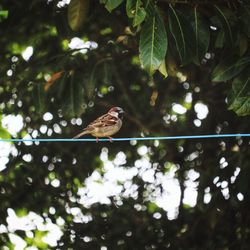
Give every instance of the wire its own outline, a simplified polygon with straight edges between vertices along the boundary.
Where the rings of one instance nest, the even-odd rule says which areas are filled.
[[[113,138],[112,141],[129,141],[134,140],[138,141],[159,140],[170,140],[191,139],[201,139],[218,138],[222,138],[243,137],[250,137],[250,134],[210,134],[206,135],[196,135],[172,136],[152,137],[141,137],[117,138]],[[72,138],[24,138],[20,138],[4,139],[0,138],[0,142],[96,142],[96,139],[92,138],[80,138],[76,139]],[[107,138],[103,138],[99,139],[100,142],[104,142],[111,141]]]

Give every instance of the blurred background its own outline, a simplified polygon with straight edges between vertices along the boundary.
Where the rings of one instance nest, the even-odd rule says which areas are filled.
[[[129,137],[245,133],[249,133],[250,95],[250,51],[249,46],[250,28],[250,4],[246,1],[231,0],[227,1],[184,1],[102,0],[98,1],[82,0],[63,1],[51,0],[37,0],[27,1],[1,0],[0,5],[0,138],[71,138],[92,121],[113,106],[120,106],[126,111],[122,128],[115,137]],[[250,219],[249,208],[250,196],[249,139],[237,137],[218,139],[165,140],[110,142],[33,142],[13,143],[0,141],[0,248],[5,249],[237,249],[248,249],[250,242]]]

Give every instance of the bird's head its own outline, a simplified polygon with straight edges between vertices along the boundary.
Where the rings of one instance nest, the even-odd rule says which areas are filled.
[[[118,118],[118,117],[122,119],[123,117],[124,110],[122,108],[118,107],[115,107],[111,108],[108,112],[109,114],[113,116]]]

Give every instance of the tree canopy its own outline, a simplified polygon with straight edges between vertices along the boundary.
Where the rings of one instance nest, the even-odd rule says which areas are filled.
[[[1,58],[0,65],[0,138],[71,138],[90,122],[113,106],[120,106],[126,111],[122,128],[116,137],[126,137],[242,133],[249,133],[250,95],[250,4],[248,0],[102,0],[98,1],[82,0],[63,1],[49,0],[16,1],[1,0],[0,5]],[[16,241],[25,248],[37,249],[248,249],[250,244],[250,196],[249,139],[237,137],[217,139],[162,140],[113,142],[52,142],[14,143],[0,142],[0,248],[13,249]]]

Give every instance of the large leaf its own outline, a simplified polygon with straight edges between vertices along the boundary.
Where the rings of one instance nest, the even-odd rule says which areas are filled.
[[[183,61],[184,58],[186,54],[186,45],[185,41],[183,28],[180,21],[178,16],[177,13],[174,8],[170,5],[169,12],[169,25],[171,33],[172,34],[175,41],[177,50],[179,55],[180,60]]]
[[[239,43],[238,52],[239,56],[243,56],[247,51],[248,47],[248,41],[249,39],[243,34],[238,34],[238,45]]]
[[[250,77],[248,72],[245,73],[247,74],[242,75],[239,77],[235,78],[232,85],[232,89],[228,96],[229,108],[229,109],[234,111],[240,116],[250,115]]]
[[[93,100],[95,89],[102,85],[106,87],[112,85],[113,67],[112,63],[111,62],[112,58],[104,58],[96,63],[93,67],[91,71],[86,78],[87,80],[84,85],[84,89],[88,100]]]
[[[105,4],[106,9],[110,12],[114,9],[118,7],[123,1],[124,0],[101,0],[101,2]]]
[[[33,99],[36,110],[36,112],[40,113],[41,115],[44,111],[45,113],[46,105],[46,96],[44,88],[44,85],[40,83],[36,84],[34,84],[33,89]]]
[[[71,1],[68,7],[68,21],[69,25],[73,31],[79,31],[82,27],[87,17],[87,15],[89,7],[89,0],[71,0]]]
[[[168,75],[167,68],[166,69],[166,64],[165,60],[163,60],[159,67],[158,71],[164,76],[165,79]]]
[[[126,9],[128,17],[133,19],[132,25],[133,24],[134,28],[135,27],[142,23],[144,20],[146,16],[146,12],[142,5],[142,1],[140,0],[127,0],[126,5]]]
[[[241,17],[240,17],[242,21],[243,26],[242,28],[247,36],[250,38],[250,24],[249,26],[250,22],[250,5],[243,4],[241,10],[240,8]]]
[[[205,21],[203,17],[197,10],[197,5],[194,9],[193,17],[194,17],[192,24],[194,30],[195,42],[194,61],[196,64],[200,64],[201,61],[205,54],[208,50],[208,48],[210,40],[210,33],[209,26]]]
[[[212,73],[212,81],[216,82],[220,82],[229,80],[231,79],[238,74],[245,68],[250,64],[250,57],[244,57],[235,62],[233,58],[230,60],[225,59],[220,63],[216,66]]]
[[[78,116],[82,114],[84,110],[83,106],[84,102],[83,90],[83,80],[80,74],[77,75],[73,70],[71,73],[70,79],[66,87],[62,97],[64,102],[63,104],[63,108],[67,115],[72,117],[73,116]]]
[[[57,98],[60,102],[61,101],[65,91],[67,85],[70,78],[71,73],[70,72],[68,73],[63,74],[61,78],[59,78],[57,84],[53,85],[52,85],[51,89],[55,88],[54,89],[54,94]]]
[[[101,77],[103,83],[106,84],[110,84],[112,83],[113,69],[112,64],[108,61],[106,61],[102,64],[100,77]]]
[[[215,42],[215,48],[219,48],[219,49],[223,48],[223,47],[225,43],[225,39],[226,41],[225,37],[225,33],[222,29],[217,35]]]
[[[193,30],[190,23],[184,16],[184,15],[176,10],[170,5],[169,8],[169,16],[168,14],[169,25],[170,31],[174,39],[178,55],[182,64],[186,64],[191,62],[192,60],[193,55],[194,45],[192,40],[194,39]]]
[[[84,89],[86,94],[87,99],[89,100],[93,99],[94,92],[97,87],[98,80],[99,74],[97,73],[101,73],[97,71],[99,63],[98,65],[98,62],[92,69],[88,76],[87,80],[84,85]]]
[[[218,17],[221,22],[223,28],[225,32],[227,39],[230,43],[232,46],[234,43],[234,38],[232,29],[230,23],[230,17],[232,17],[232,13],[231,12],[230,14],[228,9],[224,9],[219,7],[215,5],[214,8],[216,9],[218,16]]]
[[[140,60],[143,67],[152,75],[160,66],[165,57],[167,49],[167,34],[162,20],[156,8],[154,8],[150,15],[148,14],[145,22],[142,27],[140,38],[140,43],[139,47],[140,55]]]

